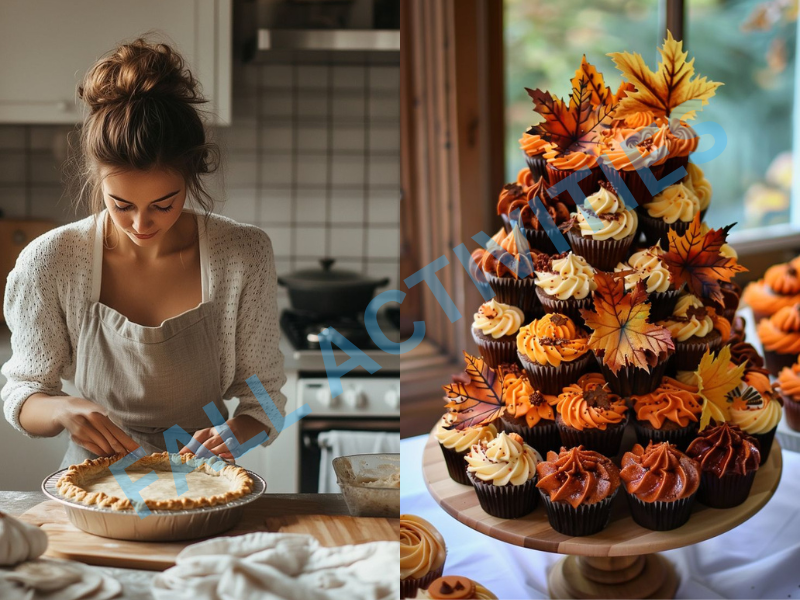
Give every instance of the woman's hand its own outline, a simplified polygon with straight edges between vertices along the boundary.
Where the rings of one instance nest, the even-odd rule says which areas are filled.
[[[108,456],[119,453],[127,454],[140,446],[129,436],[110,420],[105,409],[90,401],[79,397],[68,397],[58,404],[54,416],[54,421],[69,432],[72,441],[93,453],[99,456]]]
[[[264,425],[249,415],[241,415],[225,421],[233,434],[240,443],[244,443],[259,433],[264,430]],[[202,444],[215,455],[227,460],[233,460],[234,456],[227,447],[224,442],[216,427],[212,427],[199,430],[194,434],[193,438]],[[185,445],[178,453],[183,454],[189,453],[190,449]]]

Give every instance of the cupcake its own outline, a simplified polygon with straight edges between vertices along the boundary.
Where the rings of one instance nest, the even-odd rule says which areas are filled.
[[[516,183],[527,189],[534,184],[534,179],[528,168],[523,168],[517,173]],[[510,229],[507,231],[510,232]]]
[[[547,162],[547,174],[549,183],[551,187],[556,185],[561,181],[581,171],[588,170],[588,175],[576,183],[586,197],[596,190],[599,182],[602,178],[602,172],[595,155],[582,149],[562,150],[553,144],[544,154]],[[566,188],[557,195],[562,201],[573,207],[584,198],[574,198]]]
[[[452,413],[445,413],[438,423],[434,434],[441,448],[451,479],[463,485],[471,485],[466,472],[464,457],[470,449],[472,445],[493,439],[497,434],[497,430],[494,424],[489,424],[477,427],[470,427],[459,430],[452,428],[456,421],[456,416]]]
[[[716,352],[722,345],[724,340],[719,328],[726,328],[725,340],[730,333],[730,324],[718,316],[716,323],[711,309],[707,309],[697,297],[689,293],[680,295],[670,316],[657,323],[670,331],[675,345],[675,353],[673,359],[673,366],[678,371],[694,371],[698,366],[703,355],[707,351]]]
[[[600,181],[598,190],[587,197],[582,206],[579,206],[575,215],[575,224],[566,234],[575,255],[583,256],[592,267],[599,270],[610,270],[626,256],[637,231],[638,221],[636,212],[627,208],[611,184],[605,181]]]
[[[495,293],[497,302],[521,308],[527,319],[536,318],[541,312],[541,306],[536,293],[534,293],[534,271],[537,261],[546,260],[546,256],[538,251],[530,249],[527,240],[518,227],[515,226],[510,234],[506,234],[501,230],[492,238],[486,250],[480,249],[472,254],[472,258],[482,272],[486,281]]]
[[[751,307],[756,324],[762,319],[771,316],[784,307],[791,307],[800,301],[800,278],[798,271],[800,264],[786,263],[771,266],[765,273],[764,277],[756,282],[751,283],[745,288],[741,298],[743,303]]]
[[[699,140],[697,133],[684,121],[674,118],[668,119],[660,116],[656,123],[668,125],[667,141],[669,150],[669,157],[666,162],[664,170],[665,175],[673,172],[682,167],[686,169],[689,163],[689,155],[696,150]]]
[[[631,291],[640,280],[644,283],[651,307],[649,319],[652,322],[667,318],[671,313],[677,301],[679,295],[684,285],[676,286],[672,279],[672,275],[661,257],[664,253],[659,241],[653,246],[634,252],[626,261],[618,263],[614,270],[616,272],[629,272],[624,278],[626,291]]]
[[[777,387],[784,401],[784,409],[786,417],[786,423],[792,430],[800,432],[800,361],[789,367],[783,369],[780,373],[778,377]]]
[[[436,579],[428,586],[427,590],[419,590],[415,598],[419,599],[446,600],[466,600],[470,599],[479,600],[497,600],[497,596],[482,585],[466,577],[455,575],[450,575]]]
[[[418,589],[425,589],[436,579],[442,576],[446,555],[446,546],[443,538],[436,528],[426,520],[416,515],[406,514],[400,516],[400,574],[401,598],[414,598]]]
[[[689,163],[685,166],[687,174],[681,182],[689,189],[693,192],[698,199],[700,212],[702,221],[710,204],[712,193],[712,187],[709,181],[705,177],[702,169],[693,163]],[[722,245],[727,247],[727,244]]]
[[[623,434],[627,420],[627,406],[624,399],[610,391],[603,376],[597,373],[589,373],[580,377],[576,383],[566,386],[558,397],[556,421],[563,446],[569,448],[581,446],[607,456],[616,456],[619,452]]]
[[[526,189],[524,199],[516,198],[512,201],[498,202],[498,213],[508,225],[507,229],[511,231],[511,223],[517,222],[528,241],[531,247],[547,254],[553,254],[557,252],[556,246],[538,216],[542,210],[546,212],[552,224],[557,227],[561,228],[570,220],[570,210],[565,203],[551,196],[547,189],[547,180],[539,179]]]
[[[530,173],[535,181],[543,177],[547,177],[547,161],[545,157],[545,153],[550,150],[550,144],[539,135],[531,134],[526,132],[519,141],[520,147],[524,154]]]
[[[591,308],[592,302],[591,293],[597,288],[594,280],[595,272],[584,258],[571,252],[567,252],[547,259],[543,259],[537,263],[534,282],[537,296],[546,313],[561,313],[582,325],[583,321],[580,310],[586,308]]]
[[[669,244],[668,231],[673,230],[679,235],[685,234],[695,216],[699,211],[699,201],[696,195],[682,183],[677,183],[669,186],[655,196],[652,201],[638,207],[640,229],[644,234],[648,244],[653,244],[660,240],[662,248],[667,248]]]
[[[510,519],[519,518],[533,511],[538,503],[534,488],[536,484],[536,464],[541,461],[541,456],[517,434],[502,432],[491,441],[483,441],[473,446],[465,458],[470,479],[475,489],[480,505],[486,513],[499,518]]]
[[[639,444],[634,445],[631,451],[624,454],[621,463],[620,478],[624,487],[634,521],[645,528],[658,531],[665,531],[675,529],[685,524],[689,519],[696,494],[700,486],[701,472],[699,463],[668,443],[663,442],[654,444],[649,443],[646,448]]]
[[[632,397],[635,417],[634,426],[636,431],[638,443],[646,447],[651,441],[655,443],[667,442],[674,445],[681,451],[685,451],[689,444],[696,436],[702,408],[702,399],[696,386],[684,383],[669,377],[664,377],[656,389],[649,393]]]
[[[559,448],[561,443],[560,437],[555,421],[555,405],[558,401],[558,396],[543,394],[532,387],[527,372],[514,364],[501,366],[500,373],[502,384],[502,399],[506,407],[501,419],[503,432],[519,434],[526,443],[541,452]]]
[[[472,329],[472,335],[485,361],[490,367],[495,368],[504,363],[512,363],[517,361],[516,342],[516,336],[523,321],[524,315],[523,311],[519,308],[498,302],[494,299],[481,305],[474,315]]]
[[[782,369],[790,366],[795,362],[800,354],[800,302],[790,307],[784,307],[767,319],[762,319],[757,326],[757,332],[763,347],[767,370],[776,377]]]
[[[515,182],[506,184],[502,189],[499,195],[497,206],[497,213],[501,218],[506,234],[511,232],[513,228],[512,220],[519,222],[519,216],[512,218],[515,208],[521,208],[527,204],[527,195],[528,187]]]
[[[701,484],[698,494],[699,501],[713,508],[728,508],[740,505],[747,499],[760,462],[760,453],[757,441],[737,427],[726,423],[704,429],[689,445],[686,454],[700,463],[702,471]]]
[[[767,377],[755,370],[744,374],[742,384],[727,395],[730,404],[729,413],[729,422],[757,440],[760,452],[760,465],[764,464],[768,457],[772,446],[777,426],[782,416],[782,405],[775,393]]]
[[[549,523],[559,533],[570,536],[586,536],[599,532],[607,526],[610,520],[612,502],[620,486],[619,470],[610,459],[596,452],[577,447],[568,450],[563,447],[559,453],[548,452],[547,459],[537,465],[539,481],[536,485],[546,506]]]
[[[588,335],[567,316],[557,313],[550,313],[520,328],[517,338],[518,356],[523,367],[528,373],[532,386],[544,394],[559,394],[563,388],[579,378],[590,366],[591,356],[588,352]]]
[[[717,301],[710,298],[700,298],[705,306],[714,308],[723,317],[730,322],[733,321],[737,311],[742,293],[742,288],[734,281],[719,281],[719,285],[723,300],[722,305]],[[719,254],[726,258],[738,259],[738,255],[730,244],[724,242],[719,250]],[[701,225],[701,232],[704,236],[709,230],[709,226],[703,222]]]

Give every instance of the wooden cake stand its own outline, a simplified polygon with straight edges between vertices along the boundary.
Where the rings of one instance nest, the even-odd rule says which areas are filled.
[[[659,552],[691,545],[714,537],[735,528],[759,511],[769,500],[779,484],[782,468],[781,448],[776,440],[766,463],[759,468],[748,499],[740,506],[728,509],[713,509],[696,502],[688,524],[674,530],[659,532],[644,528],[635,523],[630,515],[623,490],[615,498],[610,525],[595,535],[583,537],[571,537],[557,533],[549,524],[545,508],[541,501],[534,512],[522,518],[510,520],[493,517],[482,511],[473,488],[454,482],[449,476],[438,442],[431,433],[425,447],[423,457],[423,473],[426,485],[434,500],[450,515],[471,528],[503,542],[537,550],[569,555],[555,565],[548,576],[550,598],[674,598],[679,583],[674,567]]]

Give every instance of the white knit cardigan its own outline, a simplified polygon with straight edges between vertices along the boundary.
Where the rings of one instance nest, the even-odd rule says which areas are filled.
[[[17,429],[29,437],[38,437],[27,432],[19,422],[20,407],[31,394],[39,392],[54,396],[64,396],[61,379],[74,381],[81,312],[93,292],[93,244],[96,233],[95,217],[90,217],[58,227],[36,238],[24,248],[7,280],[3,310],[11,335],[12,357],[0,370],[8,380],[0,392],[6,419]],[[249,414],[265,425],[269,438],[264,447],[273,441],[278,434],[245,381],[255,373],[281,413],[285,412],[286,397],[280,391],[286,380],[282,353],[279,349],[280,334],[277,305],[277,281],[271,240],[263,230],[213,213],[207,222],[207,295],[217,313],[221,376],[220,391],[224,400],[237,398],[241,401],[233,416]],[[101,213],[96,219],[97,227],[103,222]]]

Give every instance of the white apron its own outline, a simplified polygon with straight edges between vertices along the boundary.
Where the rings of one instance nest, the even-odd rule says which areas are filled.
[[[208,296],[208,251],[204,220],[198,216],[202,290],[202,300],[199,305],[154,327],[143,326],[132,322],[115,310],[99,302],[102,269],[103,231],[107,213],[105,209],[99,216],[94,243],[92,285],[92,294],[84,309],[77,347],[75,385],[82,397],[107,409],[109,418],[140,445],[147,454],[166,450],[163,432],[177,423],[191,436],[198,430],[213,426],[202,407],[213,401],[224,419],[229,415],[222,399],[216,316]],[[60,468],[97,456],[71,441]]]

